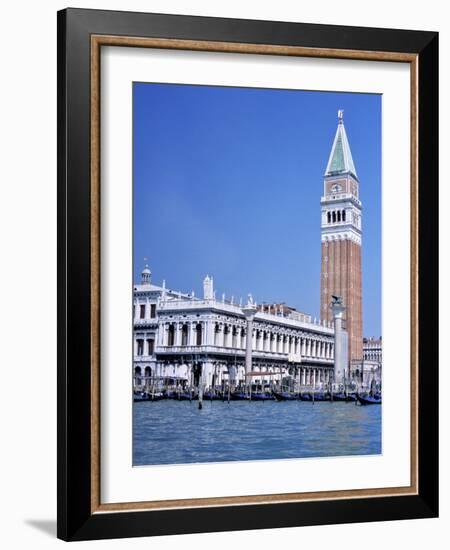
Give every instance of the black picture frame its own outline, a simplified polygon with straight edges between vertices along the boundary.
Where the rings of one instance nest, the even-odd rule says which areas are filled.
[[[184,16],[78,9],[58,11],[58,361],[58,517],[57,536],[65,541],[268,528],[437,517],[438,513],[438,143],[438,33],[430,32]],[[91,150],[90,146],[91,116],[91,35],[107,35],[304,47],[360,51],[404,52],[417,55],[418,64],[418,317],[418,364],[425,367],[418,370],[418,490],[417,495],[224,506],[92,513],[91,499],[93,482],[90,433],[92,428],[91,407],[91,261]]]

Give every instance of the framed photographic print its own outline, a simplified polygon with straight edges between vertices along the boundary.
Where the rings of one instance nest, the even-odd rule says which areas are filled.
[[[67,9],[58,13],[58,204],[59,208],[58,537],[75,540],[431,517],[438,515],[437,208],[438,35],[433,32],[365,28],[89,10]]]

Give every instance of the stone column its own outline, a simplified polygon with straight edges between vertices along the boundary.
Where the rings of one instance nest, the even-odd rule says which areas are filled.
[[[180,346],[181,344],[181,326],[182,326],[179,322],[175,322],[174,325],[175,326],[174,343],[175,346]]]
[[[168,344],[168,337],[169,327],[168,323],[164,323],[162,326],[162,344],[163,346],[167,346]]]
[[[342,303],[342,299],[338,297],[331,305],[334,321],[334,383],[342,383],[344,379],[346,369],[345,360],[345,355],[343,341],[344,333],[342,325],[343,321],[343,315],[346,309],[346,308]]]
[[[225,347],[226,341],[225,327],[226,327],[225,323],[222,323],[221,328],[222,333],[220,346],[223,347]]]
[[[215,324],[212,320],[208,320],[206,324],[206,331],[205,340],[204,344],[210,346],[214,344],[214,338]]]
[[[195,337],[196,331],[195,333],[196,322],[192,322],[190,323],[189,324],[189,329],[188,338],[189,346],[194,346],[195,344]]]
[[[245,366],[245,371],[247,376],[252,370],[252,351],[253,329],[253,321],[257,311],[256,307],[253,302],[253,300],[250,295],[246,306],[241,309],[246,319],[246,343]],[[247,378],[246,382],[250,385],[251,381],[250,378]]]

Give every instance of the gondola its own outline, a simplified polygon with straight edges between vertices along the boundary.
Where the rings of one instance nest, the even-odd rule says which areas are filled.
[[[357,394],[357,398],[360,404],[363,405],[382,404],[382,399],[381,394],[377,393],[372,395],[368,394],[369,395],[363,395]]]
[[[352,402],[356,401],[356,395],[352,393],[339,392],[337,393],[333,393],[331,397],[330,397],[332,401],[347,402]]]
[[[181,392],[177,394],[176,394],[174,398],[175,400],[186,401],[198,400],[198,395],[193,393]]]
[[[273,394],[277,401],[289,401],[298,400],[299,398],[298,394],[296,394],[289,392],[279,392],[273,391]]]
[[[159,401],[163,399],[164,399],[164,395],[160,392],[156,392],[158,393],[149,393],[148,396],[148,400],[151,401]]]
[[[233,391],[230,395],[230,399],[234,401],[236,401],[249,400],[250,398],[248,394],[244,392],[238,391],[234,392]]]
[[[203,395],[203,400],[222,400],[222,396],[217,393],[209,392],[205,392]]]
[[[178,393],[172,390],[164,390],[164,395],[165,399],[177,399]]]
[[[312,401],[312,397],[311,393],[307,392],[303,392],[299,395],[299,399],[302,401]]]
[[[318,392],[314,392],[314,393],[311,400],[319,402],[326,401],[330,401],[331,397],[330,394],[325,392],[320,391]]]
[[[347,401],[347,395],[343,392],[336,392],[338,393],[333,393],[331,396],[331,400],[333,401],[340,402]]]
[[[134,392],[133,397],[133,401],[136,402],[149,401],[149,394],[145,392]]]
[[[253,401],[260,401],[275,400],[275,396],[271,393],[253,393],[255,394],[251,394],[250,399]]]

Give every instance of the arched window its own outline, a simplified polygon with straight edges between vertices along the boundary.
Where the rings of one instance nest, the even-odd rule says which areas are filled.
[[[147,342],[148,355],[150,356],[153,355],[154,351],[154,339],[148,339]]]
[[[141,379],[142,371],[140,366],[136,366],[138,367],[135,367],[135,383],[136,385],[140,385],[141,383]]]
[[[329,212],[327,212],[327,219],[328,223],[331,223],[331,213]]]
[[[196,345],[202,345],[202,327],[201,323],[198,323],[196,326]]]
[[[151,367],[147,366],[146,368],[145,366],[145,378],[147,379],[151,377]]]
[[[342,212],[342,221],[344,221],[345,223],[346,219],[346,212],[344,209]]]
[[[144,354],[144,340],[142,339],[138,339],[136,340],[137,344],[137,355],[139,355],[139,356]]]
[[[336,221],[336,213],[334,210],[332,213],[332,220],[334,224]]]
[[[168,346],[174,346],[175,340],[175,327],[172,323],[170,326],[169,324],[168,335]]]
[[[183,346],[187,346],[188,344],[188,325],[186,324],[185,323],[182,327],[182,338],[181,345]]]

